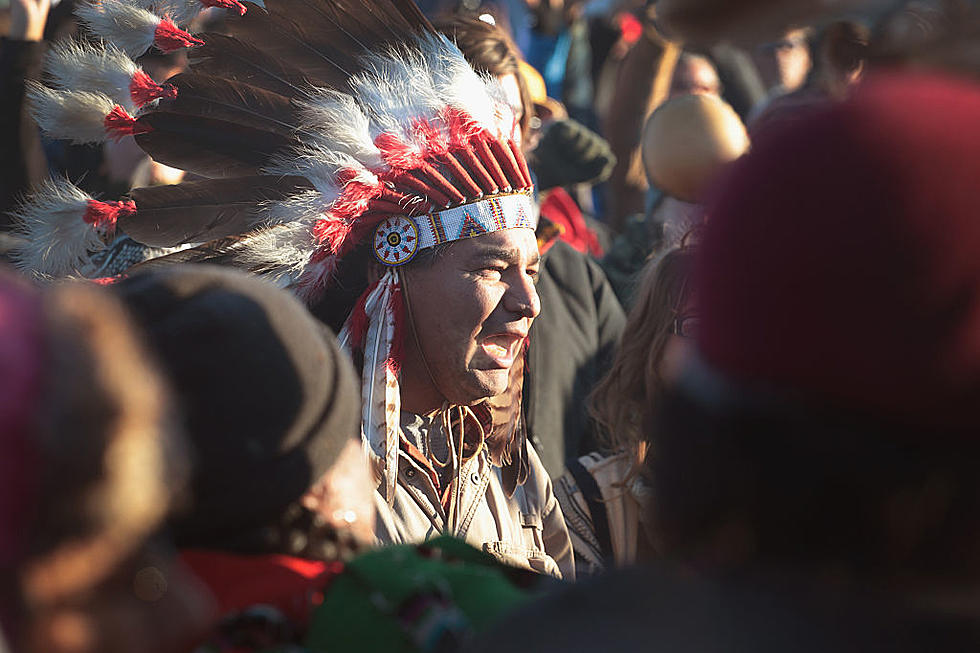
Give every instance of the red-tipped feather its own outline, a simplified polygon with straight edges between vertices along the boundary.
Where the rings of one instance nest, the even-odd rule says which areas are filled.
[[[391,133],[385,132],[378,135],[374,140],[375,145],[381,153],[386,163],[396,170],[411,170],[417,168],[425,163],[424,153],[417,150]]]
[[[174,99],[177,94],[177,88],[170,84],[159,85],[147,74],[143,71],[138,69],[134,75],[129,87],[130,96],[136,107],[141,107],[151,101],[162,98],[167,99]]]
[[[119,201],[105,202],[92,199],[88,201],[86,210],[83,216],[83,221],[100,230],[110,233],[114,231],[118,219],[122,216],[132,215],[136,213],[136,204],[132,201]]]
[[[123,107],[116,105],[106,116],[104,120],[104,124],[108,138],[117,140],[125,136],[147,133],[153,130],[149,125],[141,123],[126,111]]]
[[[330,253],[323,249],[318,249],[314,253],[298,281],[296,290],[301,299],[310,304],[319,300],[323,292],[332,280],[338,264],[338,257],[334,254]]]
[[[154,35],[154,45],[164,53],[169,53],[182,48],[202,46],[204,42],[181,29],[168,18],[163,18],[157,26]]]

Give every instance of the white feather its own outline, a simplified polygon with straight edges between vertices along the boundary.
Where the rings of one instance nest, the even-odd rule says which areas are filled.
[[[179,26],[184,27],[191,23],[203,9],[203,5],[197,0],[125,0],[131,5],[151,12],[162,17],[166,16]]]
[[[58,278],[80,273],[91,253],[101,250],[105,247],[100,234],[93,226],[83,221],[90,197],[67,180],[47,180],[41,188],[25,203],[13,212],[18,231],[24,236],[24,244],[12,253],[17,266],[38,278]]]
[[[390,506],[394,499],[394,485],[397,481],[397,445],[393,453],[389,441],[390,429],[388,429],[386,379],[387,375],[385,363],[391,349],[391,331],[393,327],[388,317],[392,286],[397,282],[397,273],[393,268],[389,268],[376,287],[368,297],[365,304],[365,311],[368,318],[368,327],[365,340],[362,373],[362,435],[374,454],[384,461],[385,493]],[[395,464],[390,463],[394,456]]]
[[[102,0],[99,4],[80,3],[76,6],[75,13],[91,32],[111,43],[133,58],[141,56],[154,44],[155,31],[161,19],[150,11],[118,0]]]
[[[429,35],[420,39],[419,45],[429,65],[435,91],[446,105],[466,112],[485,128],[493,130],[495,126],[494,98],[489,91],[497,83],[488,75],[479,75],[467,62],[457,47],[443,35]]]
[[[383,428],[385,432],[385,466],[388,503],[390,507],[393,503],[397,484],[398,458],[400,447],[400,390],[397,376],[386,363],[393,347],[395,328],[395,315],[391,303],[394,298],[393,288],[399,284],[399,275],[396,267],[389,270],[392,278],[389,282],[390,286],[384,310],[384,328],[385,350],[384,359],[381,363],[383,368],[384,396],[384,419]]]
[[[309,263],[314,247],[315,241],[312,230],[313,219],[298,219],[285,224],[276,225],[260,230],[249,236],[235,256],[237,261],[245,267],[271,279],[277,283],[284,280],[296,281]]]
[[[370,169],[379,169],[384,166],[381,154],[371,138],[369,119],[352,97],[332,89],[314,88],[309,94],[309,99],[299,102],[302,111],[303,127],[324,145],[335,148],[349,155]]]
[[[264,221],[268,224],[284,224],[302,220],[306,220],[311,223],[323,215],[328,208],[332,200],[325,200],[323,195],[315,190],[309,190],[289,197],[284,200],[265,203],[262,207],[262,214]]]
[[[55,85],[67,90],[84,90],[102,93],[131,112],[134,108],[130,93],[130,86],[134,74],[141,70],[139,66],[122,51],[111,45],[92,44],[68,39],[54,43],[45,61],[45,69]]]
[[[338,184],[337,175],[342,170],[354,170],[357,174],[356,180],[369,185],[374,185],[378,183],[377,177],[349,154],[338,150],[325,143],[316,141],[308,141],[301,147],[291,152],[275,157],[270,165],[264,170],[267,174],[296,175],[304,177],[314,186],[326,203],[334,202],[342,190]]]
[[[51,89],[36,83],[30,83],[28,91],[28,96],[32,115],[42,130],[49,136],[56,139],[68,139],[75,143],[93,143],[106,141],[107,136],[104,122],[107,115],[115,105],[112,99],[102,94],[85,91],[63,91]]]
[[[363,108],[370,118],[373,136],[382,132],[401,133],[416,117],[432,118],[443,104],[434,89],[427,62],[420,52],[401,49],[394,49],[386,53],[367,57],[365,61],[366,72],[349,79],[349,85]]]

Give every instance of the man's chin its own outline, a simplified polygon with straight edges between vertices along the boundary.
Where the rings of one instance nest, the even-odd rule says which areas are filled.
[[[509,382],[509,369],[472,370],[465,386],[457,387],[461,394],[467,394],[466,400],[455,402],[460,404],[471,405],[488,398],[501,394],[507,390]]]

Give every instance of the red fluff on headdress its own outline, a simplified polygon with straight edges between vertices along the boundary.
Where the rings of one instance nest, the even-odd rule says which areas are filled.
[[[141,123],[126,111],[123,107],[116,105],[106,116],[103,123],[109,138],[117,140],[124,136],[140,134],[152,131],[152,129],[149,125]]]
[[[367,299],[377,286],[380,280],[378,280],[368,286],[357,301],[350,315],[349,320],[350,346],[352,351],[359,351],[363,350],[365,340],[369,324],[369,320],[365,308]]]
[[[135,215],[137,209],[134,200],[104,202],[96,200],[89,200],[82,220],[98,229],[102,229],[110,232],[114,230],[119,217]]]
[[[169,53],[182,48],[204,46],[204,41],[196,38],[178,27],[174,22],[167,18],[163,18],[157,26],[154,35],[154,45],[164,53]]]
[[[158,84],[147,74],[142,70],[137,70],[133,77],[129,87],[130,96],[136,106],[140,107],[149,102],[159,98],[172,99],[176,98],[177,94],[177,88],[171,84]]]
[[[318,244],[326,247],[330,252],[335,253],[339,252],[344,242],[350,233],[352,227],[351,222],[345,219],[336,217],[332,214],[327,214],[325,217],[316,221],[313,228],[313,234]]]

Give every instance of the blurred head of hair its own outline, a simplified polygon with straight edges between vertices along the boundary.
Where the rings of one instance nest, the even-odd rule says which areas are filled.
[[[475,17],[458,15],[435,23],[436,28],[456,44],[470,65],[479,72],[487,73],[501,80],[508,95],[508,100],[517,115],[522,139],[526,141],[529,135],[530,124],[534,114],[534,109],[527,83],[519,65],[522,58],[517,47],[507,32],[497,25]]]
[[[591,397],[590,411],[600,426],[602,445],[610,451],[625,451],[631,453],[638,466],[643,461],[649,444],[642,430],[643,414],[655,408],[650,405],[665,382],[665,359],[671,339],[676,337],[675,328],[692,304],[690,283],[694,260],[694,247],[686,246],[669,250],[659,258],[648,262],[644,269],[616,356],[609,370],[597,385]]]

